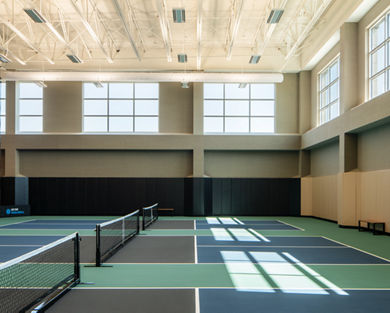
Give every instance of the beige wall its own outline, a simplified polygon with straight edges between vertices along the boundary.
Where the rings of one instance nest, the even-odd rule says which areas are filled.
[[[299,111],[298,107],[299,103],[298,101],[299,99],[298,95],[299,89],[299,78],[298,74],[284,74],[284,80],[281,84],[276,84],[276,95],[275,118],[275,129],[276,133],[299,133],[298,124],[298,117]]]
[[[47,150],[41,151],[25,150],[19,152],[20,164],[20,173],[25,176],[32,177],[186,177],[192,174],[192,155],[191,151],[115,151],[111,150],[105,151],[73,151]]]
[[[313,177],[312,180],[312,212],[314,216],[331,220],[336,221],[338,220],[337,215],[338,186],[337,185],[337,175],[331,175],[327,176]]]
[[[296,151],[205,151],[205,175],[213,177],[293,177],[298,175],[298,161],[299,153]]]
[[[334,142],[326,144],[318,148],[311,150],[310,159],[311,157],[311,176],[325,176],[330,175],[337,174],[339,169],[339,145],[338,141],[334,141]]]
[[[43,131],[49,133],[57,133],[82,132],[82,82],[47,82],[47,88],[43,88],[43,113],[44,117],[43,124]]]
[[[390,123],[383,125],[361,133],[358,136],[358,154],[357,152],[358,168],[362,171],[373,171],[383,169],[390,169]]]
[[[181,88],[181,83],[159,83],[159,131],[163,133],[193,133],[193,84],[190,84],[190,88]]]

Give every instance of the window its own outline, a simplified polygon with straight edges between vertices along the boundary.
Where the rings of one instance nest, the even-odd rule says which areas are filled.
[[[20,83],[18,90],[18,132],[42,132],[43,124],[43,88],[34,83]]]
[[[0,83],[0,133],[5,133],[6,114],[6,84],[1,82]]]
[[[318,77],[319,95],[318,93],[319,101],[318,113],[319,119],[319,125],[323,124],[333,119],[339,115],[339,66],[340,62],[338,56],[336,60],[335,60],[323,70],[319,73]]]
[[[83,132],[90,132],[158,132],[159,91],[159,87],[158,83],[102,83],[100,88],[91,83],[83,83]]]
[[[390,13],[388,13],[383,17],[373,26],[369,30],[369,93],[370,99],[382,94],[389,90],[390,72]]]
[[[239,84],[230,84],[204,83],[204,133],[270,133],[274,132],[275,84],[248,84],[243,88],[239,88]]]

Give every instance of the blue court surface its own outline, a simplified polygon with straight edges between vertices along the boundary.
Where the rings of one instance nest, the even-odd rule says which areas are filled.
[[[56,220],[42,220],[36,219],[38,220],[33,220],[17,223],[12,223],[1,226],[0,225],[0,229],[72,229],[76,230],[89,229],[95,229],[97,223],[102,223],[106,220],[60,220],[62,219]]]
[[[201,313],[240,313],[238,312],[253,313],[269,312],[276,313],[327,313],[332,312],[336,313],[341,312],[359,313],[378,312],[388,312],[386,308],[390,308],[390,290],[344,290],[345,294],[337,294],[333,289],[307,290],[302,290],[301,293],[288,290],[279,289],[268,292],[264,292],[260,290],[245,291],[241,291],[229,289],[200,289],[199,292]]]
[[[40,247],[48,244],[62,238],[62,236],[0,236],[0,262],[5,262],[12,259],[20,256],[24,254],[32,251]]]

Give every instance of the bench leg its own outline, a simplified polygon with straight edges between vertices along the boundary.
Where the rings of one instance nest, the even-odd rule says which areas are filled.
[[[359,219],[358,224],[358,230],[360,233],[361,229],[361,222]]]

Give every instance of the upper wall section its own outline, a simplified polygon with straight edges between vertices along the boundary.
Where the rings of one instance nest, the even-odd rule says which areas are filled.
[[[362,171],[369,171],[386,169],[390,169],[390,123],[374,128],[362,133],[358,134],[357,155],[358,164],[358,168]]]
[[[203,84],[194,89],[194,84],[190,84],[189,88],[181,88],[181,83],[159,83],[159,133],[168,134],[193,134],[196,123],[203,119]],[[56,82],[47,82],[47,87],[43,91],[43,133],[67,133],[71,134],[82,133],[83,125],[83,82],[72,82],[58,81]],[[284,82],[276,84],[275,119],[275,133],[284,134],[298,134],[298,99],[299,79],[297,74],[284,74]],[[9,81],[7,85],[7,128],[6,135],[16,133],[17,101],[16,97],[17,83]],[[200,128],[195,134],[202,134],[204,128]]]
[[[339,170],[338,164],[339,164],[339,141],[335,141],[320,147],[311,150],[311,176],[327,176],[337,174]]]

